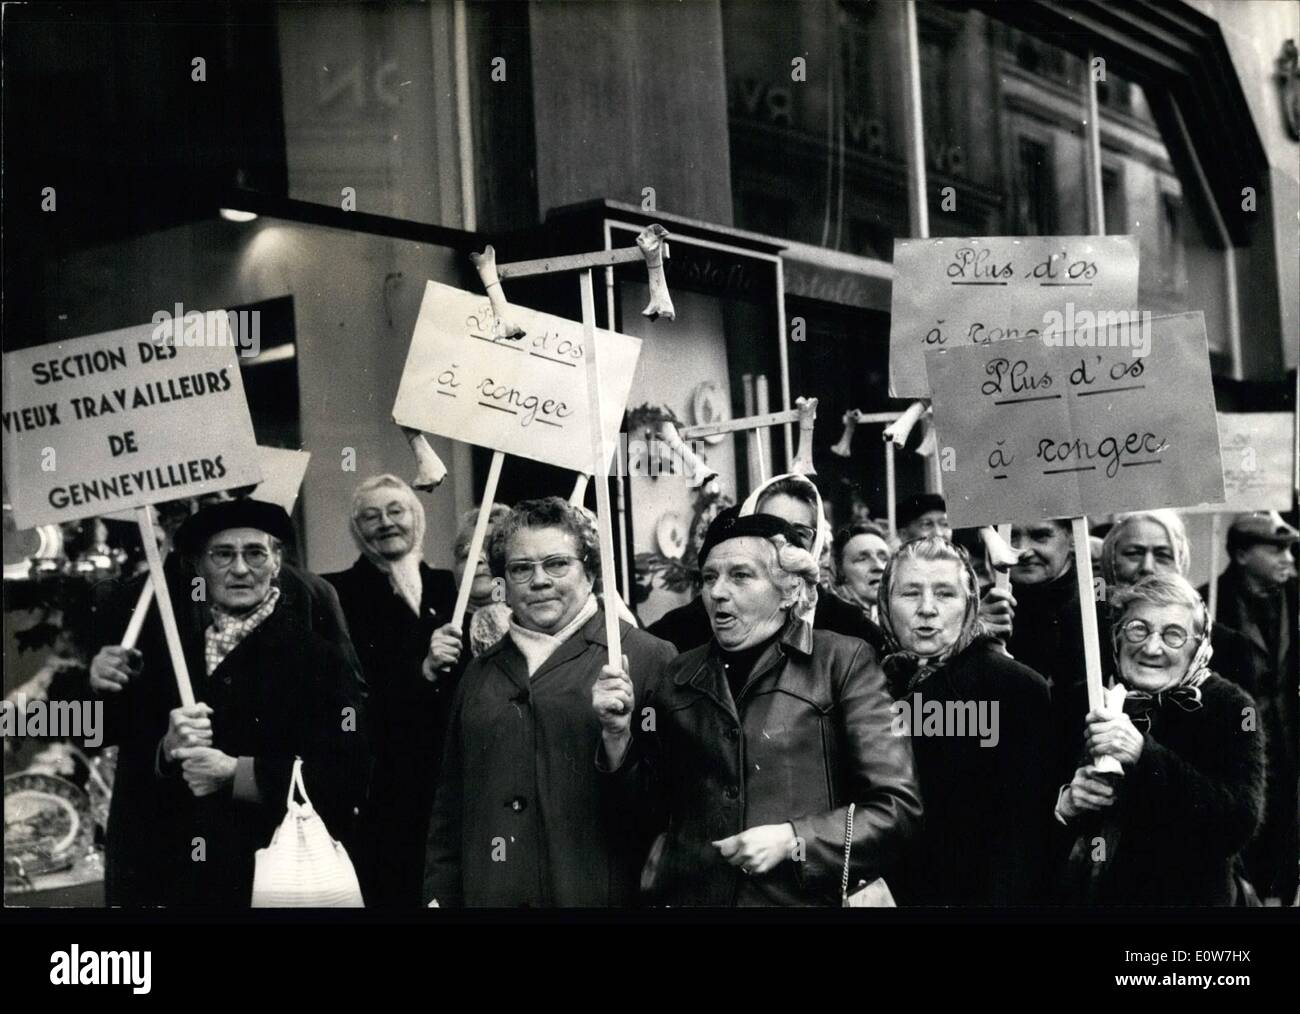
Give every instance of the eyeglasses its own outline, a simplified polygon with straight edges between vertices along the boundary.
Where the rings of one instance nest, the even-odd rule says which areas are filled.
[[[531,581],[539,564],[547,576],[554,579],[562,578],[568,574],[574,563],[580,562],[579,558],[569,555],[554,555],[540,561],[526,560],[511,560],[505,566],[505,572],[510,581],[515,584],[524,584]]]
[[[1145,621],[1138,619],[1133,619],[1123,624],[1121,629],[1125,640],[1134,645],[1145,644],[1155,629]],[[1166,647],[1176,650],[1184,646],[1189,638],[1188,632],[1178,625],[1168,625],[1158,631],[1160,639]]]
[[[362,525],[371,526],[379,523],[386,518],[390,521],[397,522],[406,517],[409,512],[406,506],[398,504],[391,504],[382,512],[377,509],[368,509],[361,512],[357,515],[358,520]]]
[[[220,546],[209,549],[206,555],[213,565],[222,570],[232,567],[237,559],[242,557],[245,564],[252,570],[259,570],[267,565],[271,557],[271,553],[265,546],[248,546],[241,551],[235,548],[226,546]]]

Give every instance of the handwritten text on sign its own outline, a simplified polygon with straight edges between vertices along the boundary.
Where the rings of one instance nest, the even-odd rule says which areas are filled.
[[[1053,348],[1036,338],[931,352],[926,358],[940,448],[952,448],[952,470],[944,475],[949,514],[956,527],[1091,515],[1144,508],[1181,507],[1222,500],[1223,483],[1204,320],[1200,312],[1149,318],[1150,354],[1136,360],[1123,347]]]
[[[1294,457],[1294,417],[1289,413],[1219,413],[1218,419],[1225,491],[1225,503],[1204,508],[1199,512],[1238,513],[1273,510],[1288,511],[1292,500],[1291,480]]]
[[[518,306],[513,307],[526,335],[520,340],[493,340],[492,313],[488,298],[430,281],[427,286],[393,410],[394,420],[403,425],[576,471],[592,472],[582,324]],[[598,329],[597,334],[605,435],[612,454],[640,350],[640,339]]]
[[[923,356],[927,351],[1077,330],[1082,341],[1099,340],[1103,328],[1119,314],[1136,313],[1138,290],[1138,247],[1134,236],[1070,236],[1066,237],[985,237],[895,241],[890,340],[890,392],[893,397],[921,398],[930,396]]]
[[[150,324],[4,354],[3,434],[5,475],[16,518],[21,527],[65,521],[257,483],[261,479],[254,436],[232,338],[221,310],[205,315],[203,332],[215,341],[196,345],[169,338],[158,342]]]

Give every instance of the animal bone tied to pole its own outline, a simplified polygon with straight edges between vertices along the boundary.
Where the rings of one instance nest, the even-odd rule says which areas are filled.
[[[858,422],[858,415],[857,410],[847,410],[843,416],[844,429],[839,441],[830,447],[831,453],[841,457],[847,458],[851,456],[851,448],[853,436]]]
[[[411,484],[414,489],[428,491],[435,489],[445,479],[448,470],[431,446],[422,432],[417,429],[401,426],[402,431],[416,459],[417,465],[417,475]]]
[[[982,526],[979,530],[979,534],[984,544],[990,566],[996,570],[1003,570],[1014,566],[1019,560],[1019,554],[1010,546],[1006,542],[993,526]]]
[[[795,404],[799,412],[799,443],[795,459],[791,466],[791,471],[801,475],[816,475],[813,457],[813,437],[818,399],[814,398],[797,398]]]
[[[715,495],[720,491],[718,474],[708,467],[681,438],[674,423],[666,418],[658,422],[658,437],[663,443],[667,444],[673,455],[689,468],[688,482],[693,486],[699,486],[702,493],[709,495]]]
[[[470,257],[477,270],[491,304],[495,319],[493,338],[518,339],[524,337],[526,331],[514,320],[514,309],[506,298],[497,271],[495,251],[492,245],[487,245],[481,254],[471,253]]]
[[[675,320],[675,311],[667,285],[663,263],[668,256],[667,238],[669,234],[665,227],[656,223],[645,228],[636,238],[637,245],[641,250],[647,263],[650,299],[642,314],[653,321],[662,316],[670,320]]]
[[[922,401],[917,401],[912,403],[904,413],[896,420],[885,427],[883,431],[883,439],[901,446],[905,444],[911,431],[925,410],[926,404]]]

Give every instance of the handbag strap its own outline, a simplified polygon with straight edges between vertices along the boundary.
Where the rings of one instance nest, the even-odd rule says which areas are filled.
[[[853,836],[853,827],[855,804],[851,802],[848,806],[846,814],[846,829],[844,855],[844,861],[841,880],[841,901],[847,898],[850,875],[850,861]]]
[[[307,793],[302,775],[302,757],[295,757],[286,800],[286,810],[294,803],[294,793],[295,787],[305,803],[311,806],[311,800]]]

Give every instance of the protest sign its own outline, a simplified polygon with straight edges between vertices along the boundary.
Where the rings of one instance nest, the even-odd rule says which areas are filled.
[[[150,505],[256,483],[262,479],[233,337],[224,311],[212,311],[8,353],[4,356],[4,468],[16,518],[26,525],[57,523],[134,508],[157,599],[181,704],[194,705],[194,697],[164,572]],[[145,595],[136,610],[143,613]]]
[[[1114,323],[1137,313],[1138,279],[1138,246],[1135,236],[1069,236],[1061,237],[991,237],[895,240],[891,309],[890,348],[890,396],[920,399],[931,396],[925,366],[925,352],[1049,334],[1064,336],[1074,331]]]
[[[1040,338],[1015,339],[990,345],[931,351],[925,357],[940,445],[949,461],[945,483],[950,520],[959,527],[1048,518],[1067,518],[1144,508],[1178,507],[1223,501],[1223,482],[1203,314],[1198,312],[1150,318],[1143,324],[1149,354],[1134,358],[1127,347],[1101,343],[1108,333],[1099,330],[1095,347],[1050,347]]]
[[[16,520],[24,527],[69,521],[255,483],[262,479],[234,343],[222,311],[212,311],[195,324],[209,340],[196,344],[151,324],[6,353],[4,357],[4,468]]]
[[[1190,508],[1192,513],[1242,513],[1273,510],[1288,511],[1292,502],[1291,475],[1294,451],[1293,416],[1288,413],[1219,413],[1217,417],[1224,483],[1224,503]]]
[[[488,298],[431,281],[427,285],[392,414],[399,424],[588,474],[593,468],[582,324],[514,305],[515,319],[527,333],[520,339],[493,338],[493,312]],[[605,444],[612,458],[640,349],[640,339],[597,328],[595,332],[600,355],[601,407]]]

